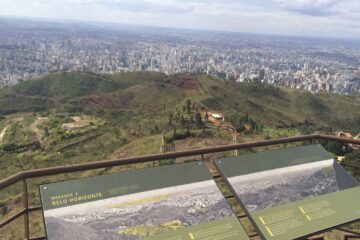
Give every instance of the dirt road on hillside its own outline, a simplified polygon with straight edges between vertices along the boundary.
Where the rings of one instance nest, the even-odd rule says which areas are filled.
[[[40,130],[37,126],[49,120],[49,118],[47,117],[38,117],[29,127],[32,132],[34,132],[38,141],[41,142],[43,135],[44,134],[42,130]]]
[[[4,127],[0,133],[0,144],[2,144],[4,139],[5,134],[8,127],[6,127],[8,126]]]

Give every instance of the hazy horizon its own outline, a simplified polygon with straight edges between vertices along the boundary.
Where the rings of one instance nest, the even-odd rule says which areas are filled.
[[[256,37],[268,37],[291,38],[298,39],[321,40],[335,41],[355,43],[357,44],[360,43],[360,37],[358,38],[351,37],[345,36],[316,36],[275,33],[261,33],[253,32],[237,31],[233,31],[221,29],[218,30],[214,29],[194,28],[172,27],[167,27],[155,25],[140,24],[108,22],[94,21],[88,20],[66,19],[43,18],[37,17],[4,16],[0,16],[0,21],[17,21],[21,24],[36,24],[40,26],[42,24],[46,25],[47,24],[72,25],[75,27],[82,27],[92,29],[94,30],[99,29],[118,30],[122,30],[126,29],[132,31],[137,30],[140,32],[150,32],[148,33],[153,34],[152,30],[157,30],[161,29],[163,31],[158,33],[166,33],[166,30],[171,31],[174,33],[178,33],[182,31],[186,32],[195,33],[195,32],[200,35],[203,33],[220,33],[237,35],[248,35]]]
[[[204,30],[275,35],[296,36],[328,38],[353,39],[360,39],[360,2],[353,0],[336,1],[332,0],[268,0],[246,0],[240,1],[228,0],[220,2],[212,0],[143,0],[139,1],[121,0],[108,0],[104,1],[94,0],[76,0],[54,1],[40,0],[28,2],[21,0],[0,0],[1,7],[0,12],[0,18],[30,18],[54,21],[75,21],[101,23],[107,23],[159,27],[195,30]]]

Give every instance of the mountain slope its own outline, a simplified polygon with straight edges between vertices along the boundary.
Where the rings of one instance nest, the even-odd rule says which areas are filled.
[[[108,79],[96,74],[80,73],[59,73],[53,74],[41,79],[29,81],[26,81],[21,84],[17,85],[13,88],[13,92],[19,94],[27,96],[31,96],[50,97],[57,100],[66,100],[81,96],[103,93],[104,92],[109,92],[126,87],[126,84]]]
[[[311,124],[321,126],[328,126],[337,129],[348,129],[356,131],[360,131],[360,96],[354,96],[341,95],[322,93],[324,94],[314,94],[301,90],[282,88],[264,84],[232,83],[221,83],[221,80],[208,77],[203,76],[202,82],[208,92],[209,98],[202,102],[208,106],[220,110],[228,108],[248,114],[254,119],[267,125],[282,127],[305,124]],[[212,79],[212,81],[207,80]]]
[[[200,107],[210,110],[222,112],[237,112],[250,115],[255,120],[265,125],[277,127],[287,127],[303,125],[314,125],[322,127],[331,127],[335,129],[346,129],[356,131],[360,131],[360,97],[330,94],[314,94],[301,90],[281,88],[263,84],[235,83],[212,77],[203,74],[193,75],[182,74],[171,76],[166,76],[160,73],[127,73],[108,75],[74,72],[76,73],[57,73],[38,80],[27,81],[9,89],[0,92],[0,114],[27,111],[43,111],[53,109],[69,111],[130,111],[141,114],[155,114],[162,115],[167,114],[182,106],[185,99],[189,98]]]

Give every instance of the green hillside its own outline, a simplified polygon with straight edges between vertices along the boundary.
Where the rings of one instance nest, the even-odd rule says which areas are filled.
[[[256,120],[261,122],[265,125],[269,125],[275,127],[289,127],[305,125],[311,125],[319,127],[330,127],[334,130],[347,130],[356,132],[360,131],[360,97],[331,94],[326,93],[316,94],[301,90],[282,88],[264,84],[254,84],[246,83],[242,84],[236,83],[219,83],[219,79],[215,79],[207,82],[212,85],[206,89],[209,96],[203,103],[208,106],[220,110],[228,108],[245,113],[249,115]],[[206,78],[202,82],[206,85]]]
[[[28,96],[49,97],[58,100],[65,101],[73,98],[112,92],[129,87],[147,80],[155,79],[164,77],[160,74],[151,73],[147,74],[143,73],[130,74],[120,74],[112,76],[106,75],[101,75],[93,73],[77,72],[68,73],[60,72],[48,76],[44,78],[30,81],[26,81],[12,88],[12,92]]]
[[[4,114],[27,111],[31,112],[46,111],[56,109],[60,111],[83,112],[97,111],[110,112],[127,110],[146,114],[150,113],[167,113],[172,111],[187,98],[192,99],[201,107],[222,112],[237,112],[241,114],[247,114],[257,121],[266,126],[285,128],[304,125],[308,125],[320,127],[330,127],[335,130],[360,131],[360,110],[360,97],[330,94],[313,94],[306,91],[282,88],[262,84],[238,83],[230,82],[204,75],[177,75],[168,77],[160,73],[126,73],[111,75],[101,75],[90,73],[74,72],[76,73],[57,73],[38,80],[26,81],[12,88],[0,92],[0,114]]]

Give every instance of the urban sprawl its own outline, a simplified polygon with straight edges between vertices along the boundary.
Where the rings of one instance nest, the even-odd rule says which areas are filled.
[[[64,26],[50,30],[46,27],[40,27],[36,25],[12,27],[15,23],[0,26],[0,88],[15,84],[26,80],[45,76],[52,72],[63,71],[90,71],[98,73],[112,73],[134,71],[155,71],[167,74],[186,73],[203,73],[239,82],[260,82],[293,88],[304,89],[313,92],[327,92],[351,94],[360,94],[360,48],[351,48],[341,45],[288,38],[281,38],[240,34],[203,33],[181,32],[169,36],[165,33],[144,33],[140,31],[132,32],[128,30],[114,29],[102,29],[98,31],[94,28],[86,29],[74,26],[68,27]]]

